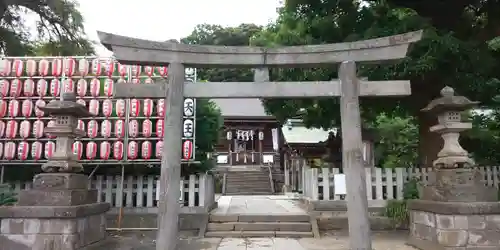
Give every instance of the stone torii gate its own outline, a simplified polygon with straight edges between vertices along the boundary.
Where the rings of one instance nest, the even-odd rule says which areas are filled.
[[[341,96],[341,123],[343,142],[343,164],[347,177],[347,199],[350,239],[350,249],[371,249],[370,230],[368,216],[365,175],[362,156],[361,126],[358,96],[403,96],[412,94],[409,81],[365,81],[357,79],[355,62],[377,62],[404,58],[410,44],[421,39],[422,32],[418,31],[398,35],[356,42],[319,45],[296,46],[277,48],[218,46],[187,45],[169,42],[157,42],[98,32],[102,44],[112,51],[119,62],[126,64],[168,66],[169,75],[167,84],[120,84],[115,86],[115,96],[123,98],[129,97],[142,98],[165,98],[166,109],[164,147],[161,169],[160,203],[159,207],[158,224],[157,250],[174,250],[178,240],[178,187],[180,179],[182,119],[183,97],[200,98],[308,98]],[[311,67],[322,66],[340,63],[339,80],[310,82],[269,82],[269,67]],[[184,82],[184,67],[222,67],[231,68],[240,67],[255,68],[254,82],[214,82],[194,83]]]

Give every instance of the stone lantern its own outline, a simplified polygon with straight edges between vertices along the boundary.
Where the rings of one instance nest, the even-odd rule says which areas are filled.
[[[97,190],[88,188],[88,177],[82,173],[83,167],[78,161],[72,150],[74,138],[84,135],[83,131],[77,129],[77,121],[79,117],[85,117],[90,115],[83,105],[76,103],[76,97],[74,93],[64,93],[61,100],[51,102],[45,107],[37,107],[56,119],[55,126],[47,128],[47,133],[57,136],[56,141],[56,149],[52,157],[41,167],[44,172],[35,176],[33,182],[33,189],[20,191],[18,198],[18,205],[10,207],[0,207],[0,217],[3,240],[1,249],[41,249],[68,250],[87,249],[105,239],[106,233],[105,214],[110,208],[109,203],[97,203]]]
[[[446,87],[441,90],[442,97],[434,100],[425,108],[422,111],[436,114],[438,118],[438,124],[430,128],[430,131],[440,134],[444,141],[443,149],[438,153],[438,157],[433,163],[434,168],[441,168],[450,169],[448,168],[470,167],[474,165],[474,161],[469,156],[467,151],[462,148],[459,142],[460,133],[464,131],[472,128],[472,123],[468,122],[463,122],[461,116],[462,112],[476,106],[479,102],[474,102],[462,96],[454,96],[454,90],[450,87]]]
[[[471,123],[462,121],[461,113],[464,111],[476,106],[479,102],[474,102],[462,96],[454,96],[454,90],[450,87],[444,87],[441,92],[442,97],[432,101],[423,111],[438,115],[438,124],[431,127],[430,131],[440,134],[444,141],[442,150],[437,154],[438,158],[432,163],[435,169],[429,176],[429,184],[423,188],[422,199],[441,201],[497,201],[497,194],[495,188],[486,187],[482,181],[482,176],[478,169],[473,168],[474,162],[469,156],[467,151],[461,147],[459,141],[460,133],[473,127]]]
[[[53,101],[43,107],[37,107],[55,119],[55,126],[45,128],[45,132],[56,137],[56,148],[54,153],[47,163],[42,166],[42,170],[46,172],[66,172],[70,173],[83,171],[83,167],[81,163],[79,163],[77,157],[73,152],[72,148],[75,138],[81,137],[85,135],[85,132],[77,128],[78,120],[79,118],[92,116],[83,105],[76,103],[76,96],[72,93],[64,93],[63,99],[59,101]]]
[[[420,199],[408,201],[408,208],[410,215],[410,231],[409,244],[423,250],[446,249],[500,249],[500,204],[498,200],[496,187],[486,187],[481,172],[474,165],[474,161],[468,156],[468,152],[459,145],[459,137],[460,133],[472,127],[471,123],[462,121],[461,113],[479,104],[461,96],[455,96],[452,87],[444,87],[441,92],[442,97],[434,100],[423,110],[438,116],[438,124],[430,128],[430,131],[440,134],[444,141],[443,148],[438,154],[438,158],[433,162],[434,170],[430,172],[427,183],[424,182],[420,195]]]

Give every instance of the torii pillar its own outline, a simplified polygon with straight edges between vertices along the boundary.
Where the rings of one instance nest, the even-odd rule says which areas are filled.
[[[422,30],[393,36],[347,43],[285,47],[279,48],[190,45],[167,42],[157,42],[98,32],[102,44],[112,51],[119,62],[124,64],[169,66],[169,83],[144,85],[126,84],[116,85],[115,96],[125,98],[133,96],[137,98],[166,98],[167,109],[165,135],[170,143],[164,146],[165,151],[162,162],[161,181],[167,185],[161,185],[157,250],[174,250],[178,241],[177,232],[178,209],[177,202],[180,177],[181,146],[180,142],[181,128],[182,97],[199,98],[298,98],[341,97],[342,130],[343,141],[344,163],[348,181],[348,210],[350,238],[350,249],[363,250],[371,250],[370,228],[368,220],[365,174],[362,156],[362,149],[359,104],[359,96],[403,96],[411,94],[410,81],[365,81],[357,79],[355,62],[373,62],[405,58],[410,44],[421,39]],[[342,63],[340,67],[339,80],[311,82],[269,82],[268,71],[270,67],[310,67],[323,66]],[[184,67],[197,67],[204,68],[225,67],[232,68],[236,67],[257,68],[256,76],[262,76],[254,82],[218,82],[184,83]]]

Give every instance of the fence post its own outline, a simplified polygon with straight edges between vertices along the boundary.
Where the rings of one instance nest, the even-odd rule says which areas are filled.
[[[323,181],[323,186],[322,184],[323,189],[322,191],[323,195],[322,200],[330,200],[330,178],[330,173],[329,168],[321,168],[321,173]]]
[[[312,187],[312,197],[310,197],[314,200],[319,200],[319,189],[318,170],[317,168],[313,168],[312,170],[311,168],[311,179],[312,179],[314,184]]]

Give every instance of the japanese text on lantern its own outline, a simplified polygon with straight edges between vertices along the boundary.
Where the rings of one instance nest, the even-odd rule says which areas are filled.
[[[183,119],[182,142],[182,156],[183,160],[188,161],[195,159],[195,139],[196,117],[196,100],[192,98],[185,98],[183,104]],[[196,77],[194,69],[188,69],[186,71],[186,81],[194,82]]]

